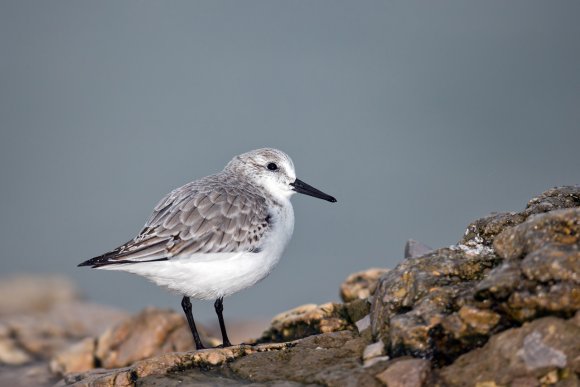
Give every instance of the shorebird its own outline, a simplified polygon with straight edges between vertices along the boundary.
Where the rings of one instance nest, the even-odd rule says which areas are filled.
[[[294,215],[290,197],[295,193],[301,193],[336,203],[335,198],[297,179],[293,162],[289,156],[280,150],[269,148],[263,148],[239,155],[233,158],[221,172],[191,182],[170,192],[157,205],[138,235],[126,243],[109,252],[78,264],[98,269],[119,270],[140,275],[183,296],[181,305],[186,316],[197,349],[205,348],[199,336],[192,313],[191,298],[206,300],[215,300],[214,306],[219,322],[224,347],[230,346],[223,315],[223,298],[253,285],[267,276],[279,261],[293,232],[294,224]]]

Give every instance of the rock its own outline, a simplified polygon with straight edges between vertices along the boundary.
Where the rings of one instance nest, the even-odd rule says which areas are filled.
[[[194,347],[193,339],[185,318],[179,313],[173,311],[154,308],[147,308],[137,315],[129,317],[110,328],[97,338],[89,338],[57,354],[51,361],[51,369],[55,372],[62,374],[85,371],[96,367],[111,368],[126,367],[138,361],[168,352],[178,352],[190,350]],[[213,338],[205,339],[212,345],[217,345],[217,340]],[[198,331],[204,337],[204,327],[198,327]]]
[[[406,259],[391,271],[373,269],[350,276],[340,289],[345,302],[302,306],[276,316],[257,344],[195,351],[184,318],[179,313],[151,309],[117,324],[100,335],[79,336],[87,327],[72,332],[64,339],[53,332],[46,336],[60,345],[35,340],[25,345],[26,339],[0,319],[0,340],[14,339],[15,347],[32,359],[46,347],[57,354],[51,363],[52,370],[65,375],[59,385],[92,386],[138,385],[143,386],[210,385],[222,386],[247,385],[410,386],[432,385],[437,386],[576,386],[580,372],[580,331],[579,242],[577,226],[580,222],[580,187],[563,187],[550,190],[531,200],[524,211],[489,215],[472,223],[463,239],[456,245],[438,249]],[[56,351],[62,344],[79,343],[72,347]]]
[[[22,365],[27,363],[31,363],[33,359],[28,353],[21,348],[17,342],[8,335],[2,335],[2,338],[0,340],[0,363],[11,365]]]
[[[578,245],[569,245],[547,244],[529,254],[522,260],[521,269],[524,276],[530,280],[542,283],[547,283],[557,281],[569,281],[576,284],[580,284],[580,249]]]
[[[355,322],[355,325],[359,333],[361,333],[365,330],[369,328],[370,328],[370,314],[367,314],[366,316],[359,320]]]
[[[519,322],[524,322],[543,315],[550,314],[558,315],[568,317],[574,314],[580,307],[580,289],[577,285],[567,282],[545,285],[538,285],[530,289],[517,289],[506,302],[501,305],[509,317]]]
[[[13,387],[52,387],[58,380],[49,370],[47,365],[44,363],[34,363],[18,367],[10,366],[12,367],[0,366],[0,386]]]
[[[310,304],[301,306],[275,316],[271,323],[271,327],[265,332],[259,340],[259,342],[281,342],[294,340],[321,333],[326,333],[344,330],[353,330],[354,328],[350,320],[344,304],[328,303],[320,305]]]
[[[197,351],[165,353],[151,358],[139,361],[130,366],[108,370],[104,369],[97,369],[86,372],[67,374],[63,380],[63,385],[87,386],[94,385],[110,386],[117,385],[134,385],[136,381],[149,376],[160,375],[165,375],[171,372],[181,371],[194,368],[207,369],[218,366],[227,361],[231,361],[235,358],[248,355],[257,351],[265,351],[285,348],[287,344],[271,344],[257,347],[247,346],[237,346],[220,349],[210,349]]]
[[[411,258],[416,258],[424,255],[429,253],[434,250],[434,249],[420,242],[416,241],[410,238],[405,244],[404,253],[404,259]]]
[[[477,334],[487,334],[500,322],[500,315],[490,310],[476,308],[472,306],[465,305],[460,308],[457,314],[462,321]]]
[[[86,337],[100,334],[108,325],[124,317],[125,313],[112,308],[77,301],[72,303],[58,305],[46,312],[37,312],[25,315],[19,315],[2,319],[0,323],[4,328],[0,330],[0,342],[13,341],[14,347],[26,353],[33,358],[47,359],[81,339]]]
[[[431,366],[429,361],[422,359],[405,359],[395,362],[384,371],[376,375],[376,378],[389,387],[422,387],[430,376]]]
[[[490,273],[488,277],[476,286],[475,298],[479,300],[490,299],[497,303],[499,308],[511,319],[521,322],[528,321],[537,316],[548,314],[555,314],[571,317],[580,307],[580,291],[578,287],[580,275],[580,244],[576,233],[580,231],[580,208],[574,208],[554,211],[531,216],[524,222],[501,233],[494,242],[495,249],[506,261]]]
[[[363,352],[362,356],[363,360],[366,360],[377,357],[382,356],[385,354],[385,350],[384,345],[380,340],[379,342],[373,343],[366,346]]]
[[[580,235],[580,208],[572,208],[553,211],[546,213],[532,216],[526,221],[514,227],[504,230],[494,241],[493,246],[498,255],[506,259],[513,259],[520,258],[549,244],[574,245],[578,246]]]
[[[537,331],[536,330],[524,337],[522,349],[516,353],[524,362],[527,369],[536,369],[546,367],[564,368],[567,363],[567,356],[562,352],[544,344],[542,334]]]
[[[580,273],[579,247],[580,223],[580,208],[567,208],[580,204],[580,187],[564,187],[548,191],[530,202],[525,210],[519,213],[494,214],[470,224],[466,235],[459,245],[437,250],[420,257],[404,261],[380,279],[371,308],[371,324],[373,336],[384,341],[389,357],[409,355],[431,359],[437,367],[449,364],[462,354],[483,345],[494,334],[542,316],[552,315],[570,318],[580,309],[580,289],[577,284]]]
[[[530,199],[523,213],[527,216],[534,214],[552,211],[559,209],[567,208],[580,207],[580,186],[564,186],[562,187],[556,187],[548,190],[536,197]]]
[[[519,261],[508,261],[495,268],[475,286],[475,292],[474,297],[478,300],[492,299],[497,301],[507,299],[512,293],[515,288],[521,282],[526,280],[522,277],[521,265]],[[531,286],[531,283],[525,283],[526,287]]]
[[[95,370],[83,373],[67,375],[60,385],[89,386],[138,385],[163,385],[177,377],[184,381],[191,377],[208,385],[231,385],[235,381],[262,383],[270,385],[286,385],[323,384],[331,386],[376,386],[380,384],[358,363],[366,343],[349,330],[312,336],[289,343],[260,344],[255,346],[243,345],[220,349],[212,349],[182,353],[169,353],[137,362],[129,367],[107,370]],[[204,376],[195,370],[204,370]]]
[[[96,359],[94,354],[96,347],[96,340],[92,338],[86,338],[55,355],[49,364],[51,372],[62,375],[69,373],[86,371],[96,367]]]
[[[358,321],[366,316],[370,313],[370,304],[369,300],[365,299],[358,299],[353,301],[345,303],[344,307],[346,311],[349,322],[354,322]]]
[[[154,308],[147,308],[138,314],[129,318],[110,328],[98,338],[95,355],[102,367],[107,368],[115,368],[127,366],[139,360],[145,359],[162,353],[180,351],[186,351],[195,348],[189,327],[183,315],[174,311]],[[199,328],[201,334],[204,338],[203,328]]]
[[[360,359],[366,343],[352,332],[348,331],[342,331],[308,337],[298,341],[292,346],[282,351],[263,352],[240,358],[231,363],[230,367],[238,377],[252,382],[265,383],[277,380],[287,380],[307,384],[319,384],[331,386],[375,386],[379,384],[366,369],[360,366]]]
[[[374,268],[349,275],[345,281],[341,284],[340,293],[341,298],[345,303],[359,299],[366,299],[374,293],[377,285],[378,279],[388,271],[388,269]]]
[[[86,337],[99,335],[110,325],[126,317],[125,312],[112,308],[80,301],[76,292],[70,282],[58,280],[53,278],[35,277],[24,277],[13,283],[15,288],[23,287],[23,293],[14,297],[29,306],[27,308],[10,306],[4,309],[4,314],[9,312],[14,314],[5,314],[0,317],[0,363],[16,365],[21,364],[26,364],[39,360],[48,359],[71,345]],[[35,298],[34,294],[41,295],[36,298],[43,300],[44,304],[38,304],[34,301],[26,302],[27,297]],[[50,285],[50,289],[43,288]]]
[[[471,243],[482,244],[486,246],[491,246],[495,237],[505,229],[519,224],[525,220],[527,216],[520,213],[511,212],[507,213],[493,213],[477,220],[469,224],[462,239],[460,240],[459,244],[468,245]]]
[[[517,213],[513,212],[509,213],[494,213],[471,223],[467,228],[464,235],[459,244],[469,244],[470,242],[481,243],[487,246],[491,246],[496,236],[501,233],[504,229],[517,225],[523,222],[531,215],[562,209],[569,208],[580,207],[580,186],[565,186],[551,189],[534,198],[529,201],[524,211]]]
[[[372,367],[383,362],[389,361],[391,357],[387,356],[378,356],[363,361],[363,367],[366,368]]]
[[[69,280],[63,277],[58,276],[40,275],[17,275],[9,278],[2,278],[0,281],[0,317],[35,312],[46,312],[58,304],[67,303],[80,300],[80,293],[76,286]]]
[[[440,352],[431,336],[435,329],[439,329],[445,316],[460,309],[458,301],[467,296],[473,291],[473,286],[487,274],[489,270],[499,263],[499,258],[489,249],[484,249],[473,255],[470,249],[450,247],[436,250],[422,257],[404,261],[381,278],[371,308],[371,325],[374,336],[381,339],[385,342],[389,356],[393,357],[407,355],[431,358]]]
[[[528,377],[522,377],[520,378],[515,378],[512,382],[510,386],[511,387],[540,387],[540,385],[536,378]]]
[[[492,337],[483,348],[472,351],[460,357],[452,365],[442,368],[439,374],[443,383],[450,386],[470,386],[476,383],[492,382],[498,385],[508,385],[514,381],[522,382],[522,378],[531,379],[538,385],[544,383],[541,379],[552,373],[552,384],[562,379],[575,378],[572,374],[580,372],[580,327],[569,321],[553,317],[545,317],[524,325],[520,328],[510,329]]]

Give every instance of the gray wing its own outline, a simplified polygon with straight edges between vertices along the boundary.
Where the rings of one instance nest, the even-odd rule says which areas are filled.
[[[177,189],[168,194],[157,204],[154,211],[137,237],[114,250],[110,252],[82,263],[78,266],[90,266],[97,267],[111,264],[166,260],[173,257],[188,256],[196,253],[245,252],[258,250],[263,235],[270,229],[270,219],[265,198],[247,187],[215,184],[200,184],[200,182],[194,182]]]

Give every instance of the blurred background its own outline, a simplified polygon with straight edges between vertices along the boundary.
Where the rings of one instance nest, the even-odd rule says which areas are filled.
[[[171,1],[1,1],[0,5],[0,266],[2,278],[20,273],[60,273],[78,282],[89,299],[135,311],[149,305],[179,309],[179,298],[131,274],[76,268],[77,263],[105,252],[135,236],[161,196],[186,182],[219,171],[236,154],[264,146],[281,148],[293,158],[299,178],[338,198],[337,205],[303,196],[293,197],[296,221],[294,236],[278,268],[263,282],[224,301],[226,319],[265,319],[297,305],[337,300],[339,285],[349,273],[371,267],[393,267],[402,260],[404,242],[412,237],[436,248],[456,243],[470,221],[494,211],[520,210],[531,197],[553,186],[580,183],[580,3],[576,1],[398,1]],[[203,322],[214,321],[213,303],[195,302],[194,315]]]

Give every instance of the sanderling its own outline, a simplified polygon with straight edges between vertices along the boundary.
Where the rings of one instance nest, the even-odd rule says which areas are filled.
[[[223,317],[223,298],[253,285],[267,276],[278,262],[293,232],[294,224],[294,215],[290,197],[296,192],[335,202],[335,198],[316,189],[296,178],[294,166],[290,157],[280,150],[263,148],[234,157],[221,172],[189,183],[168,193],[157,205],[145,225],[135,238],[111,251],[102,255],[88,260],[78,265],[101,269],[120,270],[141,275],[183,296],[181,304],[187,318],[197,349],[204,348],[197,331],[193,317],[190,297],[205,300],[215,300],[214,306],[218,317],[224,346],[230,346]]]

